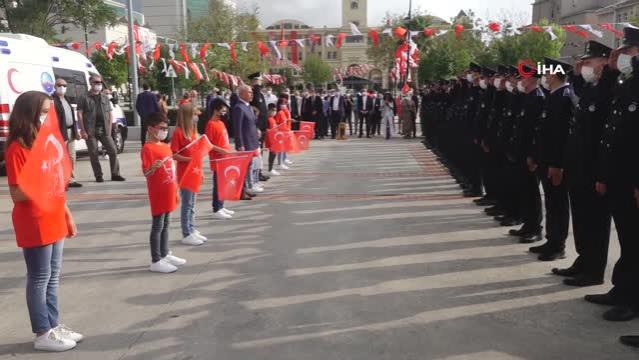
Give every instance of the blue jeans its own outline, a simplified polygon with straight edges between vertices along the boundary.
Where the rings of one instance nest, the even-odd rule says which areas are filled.
[[[213,200],[212,201],[212,207],[214,212],[218,212],[220,210],[224,208],[224,201],[219,200],[216,172],[213,172],[213,179],[212,196]]]
[[[285,162],[287,158],[287,153],[283,152],[279,153],[278,154],[278,165],[286,164],[285,163]]]
[[[170,213],[164,213],[153,217],[152,227],[150,235],[150,243],[152,262],[155,263],[168,255],[168,233],[170,222]]]
[[[254,161],[252,161],[256,158],[253,158],[249,164],[249,165],[245,180],[245,189],[250,190],[253,186],[255,182],[254,181],[253,175],[254,167]]]
[[[24,248],[23,253],[27,268],[27,275],[26,298],[33,333],[43,333],[58,326],[58,307],[57,292],[59,284],[59,278],[62,262],[62,258],[64,241],[61,240],[56,243],[40,247],[32,248]]]
[[[185,189],[180,189],[181,205],[181,223],[182,233],[183,237],[187,237],[193,233],[195,225],[195,218],[194,220],[195,212],[195,206],[196,202],[197,194]]]

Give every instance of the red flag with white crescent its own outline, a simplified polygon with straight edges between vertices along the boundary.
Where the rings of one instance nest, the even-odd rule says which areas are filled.
[[[269,151],[278,153],[287,151],[286,149],[287,139],[286,132],[275,129],[267,130],[267,135],[269,147]]]
[[[300,124],[299,129],[302,131],[306,131],[310,132],[311,138],[313,138],[315,134],[315,124],[314,122],[304,121],[300,121]]]
[[[66,199],[65,192],[71,173],[71,162],[66,146],[59,129],[57,114],[52,106],[45,121],[41,126],[36,137],[29,155],[18,179],[20,189],[24,192],[37,208],[44,212],[49,212],[64,206]]]
[[[284,151],[288,153],[300,153],[302,150],[297,138],[294,133],[293,131],[287,131],[286,133],[285,131],[286,138],[285,145],[285,149]]]
[[[300,131],[294,131],[294,133],[301,150],[305,150],[303,151],[309,150],[310,146],[311,137],[310,132],[306,131]]]
[[[190,145],[191,149],[191,159],[189,162],[179,185],[181,189],[185,189],[197,194],[199,193],[202,182],[203,174],[202,167],[203,161],[206,156],[213,148],[213,146],[206,135],[202,135]]]
[[[218,194],[219,200],[224,200],[235,201],[240,199],[241,194],[245,178],[247,174],[249,165],[252,159],[251,155],[236,156],[236,154],[229,154],[229,156],[215,161],[215,168]]]

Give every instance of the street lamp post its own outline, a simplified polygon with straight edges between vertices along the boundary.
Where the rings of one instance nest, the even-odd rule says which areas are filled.
[[[404,80],[404,86],[408,83],[410,71],[410,62],[411,42],[412,38],[411,37],[410,23],[412,19],[412,0],[409,0],[409,6],[408,15],[406,19],[407,23],[406,24],[407,33],[406,36],[407,52],[406,57],[406,72]]]
[[[138,75],[138,68],[136,52],[135,53],[136,43],[134,35],[133,5],[132,0],[128,0],[127,4],[128,22],[129,53],[130,55],[129,70],[132,83],[132,90],[130,95],[131,103],[131,107],[133,111],[134,122],[134,126],[139,126],[141,125],[139,116],[135,110],[135,104],[136,98],[139,92]]]

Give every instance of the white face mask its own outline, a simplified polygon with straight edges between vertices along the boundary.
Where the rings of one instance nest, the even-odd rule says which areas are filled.
[[[469,82],[473,82],[474,78],[472,74],[467,74],[466,76],[466,80]]]
[[[625,54],[620,54],[617,61],[617,67],[619,71],[626,75],[630,75],[633,71],[632,62],[632,56]]]
[[[525,88],[522,82],[520,80],[517,84],[517,89],[520,93],[524,93],[525,92]]]
[[[495,78],[494,81],[494,85],[496,88],[500,88],[502,80],[501,78]]]
[[[550,90],[550,84],[547,77],[545,76],[544,75],[541,79],[541,84],[544,89],[549,90]]]
[[[63,96],[65,95],[67,91],[67,87],[65,86],[59,86],[57,87],[56,88],[56,93],[59,95]]]
[[[595,72],[593,67],[589,67],[584,66],[581,70],[581,74],[583,78],[586,82],[590,83],[594,82],[596,77]]]
[[[39,116],[39,120],[40,124],[42,124],[46,121],[47,115],[48,114],[42,114]]]
[[[481,79],[483,80],[480,80],[479,85],[482,89],[487,89],[488,85],[485,79]]]
[[[267,91],[267,95],[270,95],[268,96],[272,95],[272,91]]]
[[[98,92],[102,91],[103,87],[102,84],[94,84],[93,86],[93,90],[96,92]]]
[[[508,92],[512,93],[514,91],[514,87],[513,86],[510,82],[506,82],[505,86]]]
[[[168,130],[160,130],[159,132],[158,130],[156,137],[157,135],[158,140],[163,141],[167,139],[168,135]]]

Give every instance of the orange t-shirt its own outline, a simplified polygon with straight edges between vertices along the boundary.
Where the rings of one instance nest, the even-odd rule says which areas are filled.
[[[228,133],[225,125],[223,121],[210,119],[206,126],[205,133],[211,143],[216,146],[229,150],[232,150],[229,139]],[[215,160],[223,157],[223,154],[213,150],[209,154],[210,160]],[[210,166],[213,172],[215,168],[215,163],[211,161]]]
[[[288,109],[280,109],[277,113],[275,118],[278,125],[282,125],[278,128],[278,129],[282,131],[291,131],[291,122],[292,122],[290,113]]]
[[[188,145],[196,139],[196,135],[194,132],[188,139],[181,127],[176,127],[174,131],[173,135],[171,139],[171,149],[174,154],[178,153],[185,157],[190,157],[192,152],[190,147],[186,148]],[[177,180],[179,184],[188,166],[189,162],[185,162],[177,161]]]
[[[177,185],[175,167],[172,157],[172,151],[168,144],[161,142],[156,143],[146,143],[143,147],[141,153],[143,171],[148,170],[155,161],[160,160],[164,161],[163,165],[146,178],[149,197],[152,215],[155,216],[175,210],[177,206]]]
[[[278,126],[277,121],[275,117],[269,117],[268,120],[268,130],[270,130],[274,129]],[[271,144],[268,136],[265,136],[265,146],[268,150],[270,148]]]
[[[68,231],[66,220],[65,207],[61,207],[45,213],[40,210],[30,201],[21,201],[14,204],[12,215],[13,224],[16,238],[17,246],[23,248],[39,247],[58,242],[68,236]],[[14,142],[9,145],[5,154],[8,184],[11,186],[19,186],[18,178],[29,156],[30,150],[23,147],[17,142]]]
[[[182,98],[178,103],[178,105],[182,105],[190,103],[191,101],[190,99],[186,99]]]

